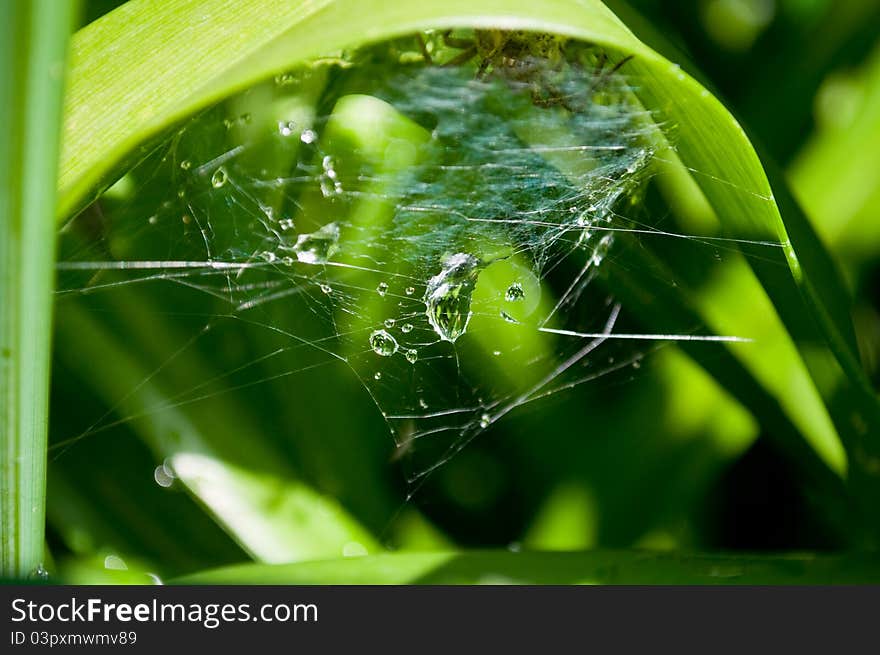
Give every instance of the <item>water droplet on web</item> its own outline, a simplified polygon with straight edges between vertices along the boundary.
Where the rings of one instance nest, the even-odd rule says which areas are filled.
[[[329,295],[332,293],[332,289],[329,285],[325,284],[321,284],[320,287],[321,290],[324,294]]]
[[[191,163],[188,159],[184,159],[184,160],[180,162],[180,168],[183,170],[189,170],[191,167]]]
[[[279,221],[279,226],[282,230],[286,231],[294,228],[295,226],[294,220],[291,218],[286,218]]]
[[[491,422],[491,418],[488,414],[484,413],[480,418],[480,427],[485,429],[489,426]]]
[[[154,470],[154,480],[160,487],[167,488],[171,487],[176,479],[172,469],[166,464],[164,463],[157,466]]]
[[[382,376],[381,372],[376,372],[373,377],[374,377],[375,380],[380,380]]]
[[[325,197],[341,194],[343,190],[336,171],[333,159],[330,155],[325,155],[322,160],[323,175],[321,176],[320,185],[322,193]]]
[[[48,571],[44,567],[43,563],[40,563],[32,570],[28,577],[31,579],[36,580],[43,581],[48,579],[49,577]]]
[[[463,253],[458,253],[447,258],[440,273],[428,280],[424,298],[427,308],[426,313],[429,323],[442,339],[454,343],[466,330],[472,314],[470,310],[472,295],[479,272],[480,261],[474,256]]]
[[[157,216],[154,215],[149,217],[148,222],[151,225],[155,225],[159,222]]]
[[[177,195],[180,198],[184,198],[186,194],[184,188],[183,190],[182,188],[178,190]]]
[[[104,568],[112,570],[128,570],[127,565],[122,558],[112,554],[106,556],[104,562]]]
[[[509,302],[515,302],[524,299],[525,293],[522,286],[520,282],[515,282],[508,287],[505,293],[505,300]]]
[[[213,174],[211,179],[211,183],[214,188],[219,188],[223,187],[226,183],[228,178],[226,170],[222,167],[219,167]]]
[[[312,144],[317,140],[317,136],[316,132],[310,129],[305,129],[307,130],[303,130],[300,136],[300,140],[305,144]]]
[[[410,333],[413,329],[413,325],[409,323],[404,323],[401,327],[401,333],[402,331],[405,335],[406,334]]]
[[[387,283],[384,282],[380,282],[377,287],[376,290],[379,295],[384,297],[386,294],[389,287]]]
[[[278,131],[281,136],[288,137],[296,131],[296,125],[294,121],[278,121]]]
[[[181,220],[185,225],[189,225],[191,222],[191,218],[189,215],[185,214],[181,216]]]
[[[410,364],[415,364],[418,359],[418,354],[417,350],[413,349],[409,349],[406,353],[405,357]]]
[[[412,286],[410,286],[405,289],[405,294],[409,296],[415,293],[415,288]]]
[[[276,253],[269,251],[263,251],[260,255],[262,259],[269,263],[272,263],[276,261]]]
[[[421,409],[427,409],[429,406],[427,402],[426,402],[424,398],[420,398],[418,402]]]
[[[494,352],[493,350],[493,356],[499,356],[503,353],[499,350],[495,350]]]
[[[398,349],[398,344],[394,337],[384,330],[377,330],[370,335],[369,342],[371,348],[378,355],[387,357],[393,355]]]
[[[383,323],[386,328],[389,329],[393,328],[395,324],[395,320],[392,318],[387,318]]]
[[[310,264],[325,264],[338,249],[339,231],[339,226],[335,223],[330,223],[313,233],[299,235],[293,249],[299,262]]]

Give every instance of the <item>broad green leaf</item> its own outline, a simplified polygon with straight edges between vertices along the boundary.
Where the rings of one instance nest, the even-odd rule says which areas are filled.
[[[775,556],[728,555],[693,555],[644,551],[595,551],[554,553],[494,551],[382,554],[374,556],[276,566],[243,565],[208,571],[174,580],[175,584],[445,584],[742,584],[869,584],[880,582],[880,563],[875,557],[854,555],[844,556],[807,555]]]

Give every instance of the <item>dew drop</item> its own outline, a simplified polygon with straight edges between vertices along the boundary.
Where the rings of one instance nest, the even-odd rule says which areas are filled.
[[[338,225],[334,222],[326,225],[312,233],[299,235],[293,249],[298,261],[302,263],[313,264],[324,264],[338,251],[339,229]]]
[[[48,579],[49,577],[48,571],[44,568],[44,564],[40,563],[33,569],[29,575],[29,578],[33,580],[44,581]]]
[[[104,568],[112,570],[128,570],[127,565],[122,558],[112,554],[106,556],[104,562]]]
[[[295,226],[294,220],[291,218],[286,218],[279,221],[279,226],[282,230],[286,231],[294,228]]]
[[[427,307],[426,314],[430,324],[441,339],[454,343],[466,330],[472,314],[470,308],[472,295],[480,268],[480,261],[475,257],[465,253],[458,253],[445,259],[441,272],[428,280],[424,299]]]
[[[484,413],[480,418],[480,427],[485,429],[486,428],[490,425],[491,421],[491,417],[486,413]]]
[[[387,283],[385,282],[380,282],[377,287],[376,290],[379,295],[383,297],[385,296],[387,292],[389,287]]]
[[[395,320],[392,318],[387,318],[383,323],[386,328],[389,329],[393,328],[395,324]]]
[[[294,83],[295,79],[293,73],[283,73],[275,76],[275,82],[277,86],[286,86]]]
[[[332,293],[332,289],[329,285],[325,284],[321,284],[320,287],[321,290],[324,294],[329,295]]]
[[[409,296],[414,294],[416,289],[412,286],[410,286],[405,289],[405,294]]]
[[[296,125],[294,121],[278,121],[278,131],[280,135],[284,137],[288,137],[296,131]]]
[[[502,319],[509,323],[515,324],[519,324],[519,321],[509,314],[503,311],[499,313]]]
[[[188,170],[191,168],[191,164],[190,160],[186,159],[185,159],[180,162],[180,168],[183,170]]]
[[[406,352],[405,356],[408,362],[414,365],[418,359],[418,351],[414,349],[410,349]]]
[[[525,294],[521,283],[517,282],[513,282],[507,289],[505,293],[505,300],[508,302],[514,302],[522,300],[524,298]]]
[[[418,402],[421,409],[427,409],[429,406],[427,402],[426,402],[424,398],[420,398]]]
[[[406,334],[410,333],[413,329],[413,325],[409,323],[404,323],[401,327],[401,333],[402,331],[405,335]]]
[[[380,380],[382,376],[381,372],[376,372],[374,375],[374,379],[378,381],[379,380]]]
[[[213,174],[211,180],[212,186],[215,188],[219,188],[223,187],[226,183],[228,178],[225,168],[219,167]]]
[[[275,253],[270,251],[264,251],[259,255],[262,259],[269,263],[275,262],[277,257]]]
[[[310,129],[306,129],[301,132],[300,137],[301,142],[305,144],[312,144],[317,140],[317,136],[316,132]]]
[[[148,222],[151,225],[155,225],[159,222],[157,216],[153,215],[154,216],[149,217]]]
[[[167,488],[171,487],[175,481],[175,477],[172,470],[164,463],[157,466],[154,470],[154,480],[160,487]]]
[[[393,355],[398,349],[398,344],[394,337],[384,330],[376,330],[370,335],[369,342],[370,346],[375,353],[381,356],[387,357]]]
[[[321,177],[320,184],[322,195],[326,197],[341,194],[343,190],[336,171],[334,162],[332,156],[325,155],[322,160],[323,175]]]

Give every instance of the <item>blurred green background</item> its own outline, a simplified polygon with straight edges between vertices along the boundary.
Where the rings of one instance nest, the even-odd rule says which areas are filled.
[[[236,542],[179,484],[163,477],[161,452],[168,447],[148,435],[163,432],[188,443],[190,432],[209,434],[215,448],[261,482],[253,488],[282,490],[250,504],[283,515],[302,500],[284,481],[299,478],[327,499],[333,499],[370,534],[352,528],[346,555],[379,549],[428,550],[455,546],[558,550],[632,546],[659,550],[832,551],[848,545],[816,508],[792,464],[748,413],[726,396],[708,376],[675,348],[665,348],[622,383],[582,386],[496,424],[440,469],[412,497],[387,427],[370,398],[343,367],[322,367],[188,405],[182,410],[119,423],[68,446],[57,446],[109,414],[109,421],[139,413],[136,390],[168,353],[202,328],[211,309],[209,299],[166,288],[143,301],[137,291],[103,306],[101,300],[85,300],[89,313],[62,298],[57,313],[59,332],[53,373],[48,508],[48,544],[57,571],[71,581],[144,581],[143,571],[166,578],[249,559],[254,549]],[[842,267],[855,299],[855,322],[864,362],[876,383],[880,339],[880,2],[865,0],[707,0],[674,2],[636,0],[607,3],[652,47],[652,34],[662,34],[705,74],[705,79],[786,175],[813,224]],[[162,375],[186,391],[266,351],[253,351],[254,340],[266,340],[265,331],[244,326],[211,334],[176,359]],[[285,363],[235,378],[242,385],[303,365],[292,352]],[[83,25],[113,8],[117,2],[86,1]],[[160,324],[146,309],[159,298],[168,320]],[[81,218],[100,226],[102,207],[97,202]],[[319,537],[302,552],[331,557]],[[241,525],[259,541],[261,525]],[[289,536],[277,533],[268,540],[283,543]],[[204,387],[217,392],[228,379]]]

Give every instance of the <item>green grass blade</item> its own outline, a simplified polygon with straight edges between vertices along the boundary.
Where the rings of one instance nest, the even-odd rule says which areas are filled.
[[[556,553],[492,551],[381,554],[374,556],[276,566],[243,565],[203,572],[171,581],[178,584],[641,584],[870,584],[880,582],[880,561],[876,557],[852,555],[846,556],[796,555],[786,556],[718,555],[692,555],[643,551],[598,550],[594,551]]]
[[[56,178],[65,54],[76,2],[26,1],[5,2],[0,12],[0,119],[5,135],[0,145],[0,531],[0,578],[28,576],[42,564],[44,543],[46,455],[51,321],[55,231],[55,196],[53,182]]]

